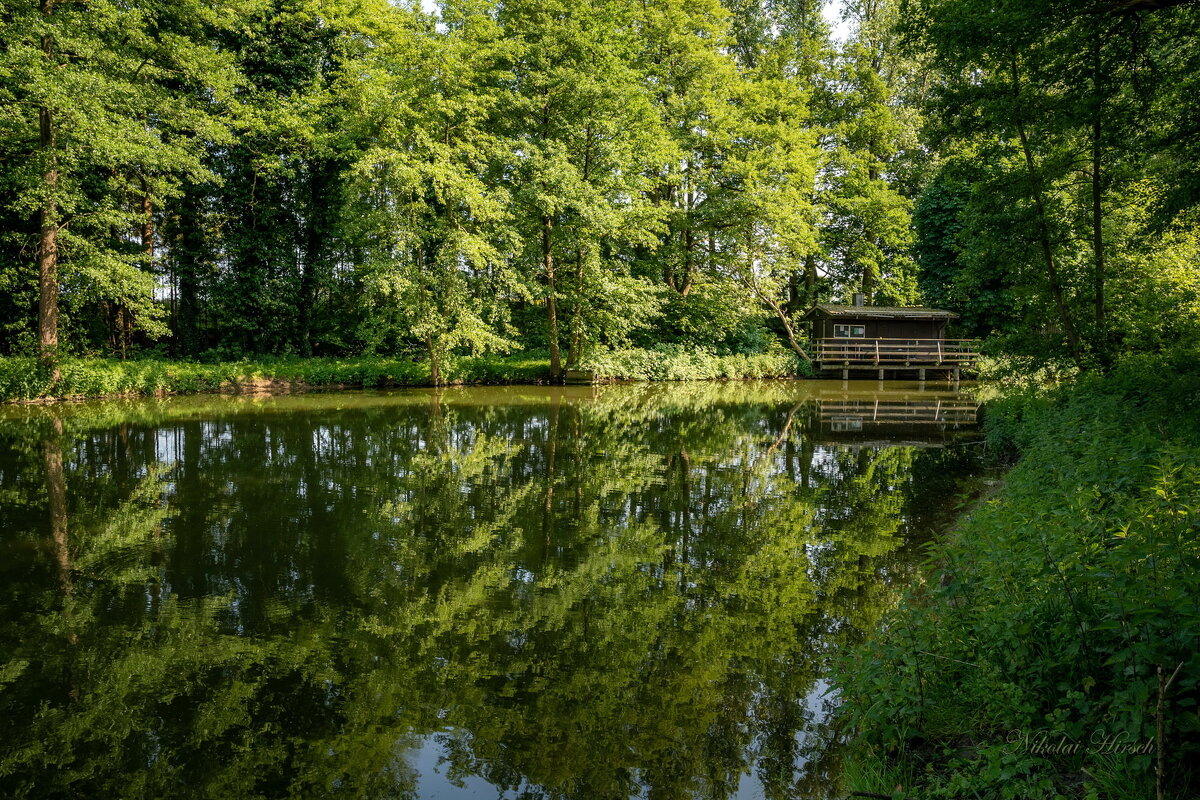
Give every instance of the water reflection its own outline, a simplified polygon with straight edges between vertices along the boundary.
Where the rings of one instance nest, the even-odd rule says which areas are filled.
[[[852,389],[848,382],[843,389],[824,391],[815,401],[819,419],[818,437],[822,442],[866,445],[879,447],[899,445],[918,446],[943,446],[961,439],[963,433],[974,431],[977,425],[978,404],[970,397],[953,391],[911,391],[901,387],[893,389]]]
[[[835,385],[792,383],[426,391],[248,398],[195,398],[68,407],[5,409],[0,414],[0,577],[0,723],[9,733],[0,744],[0,793],[15,795],[238,797],[308,796],[593,798],[824,797],[836,787],[836,754],[823,727],[823,677],[830,654],[872,628],[899,589],[916,578],[911,546],[937,527],[973,467],[973,447],[913,447],[960,442],[970,426],[951,420],[891,447],[883,430],[848,447],[828,429],[829,403],[846,401]],[[913,391],[903,396],[916,406],[962,398]]]

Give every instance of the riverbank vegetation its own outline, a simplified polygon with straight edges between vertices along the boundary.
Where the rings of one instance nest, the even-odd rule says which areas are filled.
[[[988,404],[989,449],[1020,455],[1000,489],[965,516],[951,537],[930,549],[931,572],[890,618],[882,634],[843,663],[839,676],[842,722],[853,734],[848,789],[891,793],[899,784],[905,797],[1047,797],[1141,798],[1191,796],[1197,790],[1195,765],[1200,746],[1200,648],[1200,414],[1200,376],[1194,352],[1124,363],[1105,379],[1094,376],[1052,389],[1036,386],[1009,390]]]
[[[430,362],[408,358],[363,356],[340,358],[271,357],[211,363],[149,359],[65,359],[50,368],[33,358],[0,358],[0,400],[26,401],[205,392],[286,391],[323,387],[378,388],[432,385]],[[625,349],[593,355],[579,364],[592,381],[640,380],[659,381],[785,378],[804,373],[806,367],[790,352],[777,348],[764,353],[718,355],[701,349],[661,347],[657,349]],[[444,363],[438,385],[543,384],[551,382],[551,360],[545,352],[456,357]]]
[[[1192,796],[1200,783],[1194,764],[1200,745],[1198,638],[1200,574],[1196,510],[1200,501],[1200,369],[1200,252],[1197,248],[1197,137],[1177,127],[1196,113],[1180,90],[1195,91],[1200,74],[1196,5],[1155,10],[1137,2],[1119,9],[1074,3],[980,3],[973,0],[917,0],[896,27],[903,52],[922,55],[933,79],[924,131],[940,152],[914,205],[915,259],[926,300],[961,311],[963,328],[988,336],[987,424],[991,452],[1016,462],[997,490],[966,515],[949,538],[930,550],[930,573],[888,618],[880,636],[850,654],[839,670],[840,723],[849,740],[847,789],[916,798],[1128,798]],[[1166,61],[1174,65],[1170,84],[1142,80]]]

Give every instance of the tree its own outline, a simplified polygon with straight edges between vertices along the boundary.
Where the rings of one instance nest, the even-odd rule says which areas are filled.
[[[513,141],[515,158],[507,177],[517,213],[516,224],[526,243],[521,259],[544,304],[552,381],[563,377],[559,307],[565,275],[574,261],[571,307],[572,346],[583,347],[583,321],[592,287],[616,280],[635,290],[622,314],[644,317],[653,307],[624,277],[628,266],[610,256],[614,244],[651,245],[657,217],[644,200],[644,163],[656,163],[661,141],[657,120],[633,66],[634,3],[617,0],[582,5],[559,0],[551,3],[513,0],[500,6],[498,18],[514,48],[505,69],[512,74],[511,90],[500,105],[500,130]]]
[[[205,45],[221,16],[203,3],[171,3],[139,8],[105,1],[83,4],[63,0],[42,0],[41,4],[9,7],[4,22],[5,47],[0,50],[0,71],[8,77],[0,86],[6,112],[0,128],[6,154],[19,158],[3,171],[8,209],[19,218],[36,217],[35,247],[38,281],[38,354],[44,363],[52,366],[61,351],[60,294],[71,312],[81,317],[93,304],[108,303],[121,318],[122,335],[135,325],[155,336],[165,332],[154,298],[154,278],[144,253],[153,244],[152,205],[175,196],[182,180],[207,174],[200,157],[205,143],[225,141],[226,126],[217,109],[236,84],[236,73],[228,57]]]
[[[819,157],[816,132],[806,126],[808,104],[805,89],[788,74],[786,50],[776,48],[764,54],[758,67],[747,75],[742,104],[743,115],[735,145],[731,147],[725,170],[736,188],[736,223],[722,239],[724,262],[759,302],[769,308],[781,326],[790,347],[808,364],[812,360],[798,339],[793,315],[786,302],[789,282],[817,250],[816,212],[812,193]]]
[[[957,150],[981,159],[958,241],[960,260],[974,271],[1001,261],[1014,292],[1029,299],[1025,325],[1028,339],[1044,339],[1082,368],[1109,366],[1128,332],[1112,326],[1111,284],[1128,280],[1114,271],[1113,245],[1120,239],[1132,244],[1130,219],[1118,211],[1138,193],[1137,180],[1163,180],[1160,198],[1181,196],[1167,187],[1182,178],[1173,169],[1163,173],[1153,132],[1163,124],[1147,116],[1161,107],[1154,98],[1172,93],[1167,80],[1160,93],[1142,85],[1141,74],[1161,64],[1178,64],[1195,45],[1195,39],[1164,40],[1184,9],[1165,10],[1152,16],[1104,14],[1078,2],[1009,4],[1001,13],[967,0],[915,3],[906,26],[911,48],[926,53],[938,81],[932,93],[937,111],[934,142],[948,156]],[[998,237],[984,237],[978,210],[990,206],[1007,217],[1002,234],[1007,252],[995,249]],[[971,282],[979,285],[986,277],[977,270]]]
[[[834,131],[829,143],[829,158],[822,173],[824,222],[821,229],[830,273],[845,295],[855,291],[864,293],[868,302],[897,305],[912,304],[916,299],[915,269],[911,260],[911,202],[901,190],[910,153],[917,149],[918,106],[906,102],[914,91],[911,83],[921,66],[917,59],[904,59],[893,30],[899,7],[893,2],[871,0],[847,5],[844,11],[854,28],[836,61],[834,106],[829,117]]]
[[[361,337],[375,349],[407,339],[418,341],[429,357],[433,385],[442,384],[445,359],[459,347],[476,352],[507,348],[506,302],[523,291],[512,272],[509,254],[514,245],[507,192],[492,176],[494,165],[506,163],[510,146],[493,128],[500,93],[496,86],[498,66],[512,45],[501,38],[497,23],[476,3],[447,4],[443,11],[444,33],[432,33],[406,11],[386,7],[379,10],[380,19],[391,19],[391,25],[378,25],[375,41],[345,73],[341,86],[353,107],[367,110],[361,123],[370,143],[353,167],[353,191],[345,213],[353,220],[367,260],[359,269],[368,301]]]
[[[220,180],[206,187],[222,233],[217,244],[217,270],[206,292],[213,324],[220,329],[222,347],[231,354],[256,352],[313,354],[326,332],[314,329],[314,312],[324,290],[331,290],[338,255],[340,198],[354,145],[345,132],[347,117],[333,90],[357,31],[368,15],[362,6],[353,11],[341,3],[321,3],[310,0],[275,0],[248,10],[244,24],[212,44],[234,55],[245,80],[236,102],[236,139],[230,147],[211,149],[206,163]],[[345,328],[353,324],[337,313],[330,316]]]

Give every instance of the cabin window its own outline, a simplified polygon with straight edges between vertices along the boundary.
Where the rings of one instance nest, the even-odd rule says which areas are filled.
[[[834,334],[836,338],[865,338],[865,326],[859,325],[834,324]]]

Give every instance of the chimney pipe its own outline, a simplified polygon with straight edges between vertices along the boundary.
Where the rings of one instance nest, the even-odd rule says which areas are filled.
[[[852,302],[854,306],[860,307],[865,305],[865,295],[860,292],[855,292],[853,296]]]

